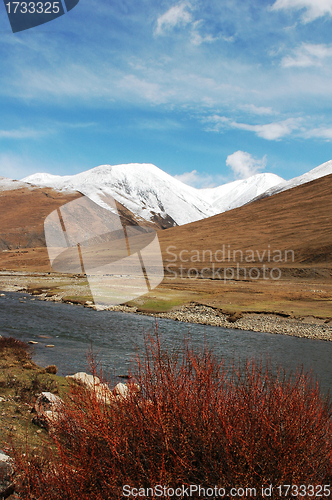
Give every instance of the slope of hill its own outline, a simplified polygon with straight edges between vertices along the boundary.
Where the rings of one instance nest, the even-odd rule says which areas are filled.
[[[302,175],[289,180],[290,181],[283,181],[279,184],[266,190],[261,196],[257,195],[258,198],[272,195],[292,188],[312,181],[328,175],[332,174],[332,159],[315,168],[306,173]]]
[[[82,195],[78,193],[61,193],[49,188],[42,188],[7,179],[0,179],[0,217],[1,221],[0,230],[0,250],[7,250],[13,248],[21,248],[45,246],[44,229],[43,225],[45,217],[53,210],[64,204]]]
[[[332,265],[332,174],[224,213],[182,227],[172,228],[159,234],[165,260],[178,268],[182,263],[186,268],[191,267],[201,269],[210,265],[210,249],[215,262],[221,266],[231,265],[238,262],[253,266],[250,252],[254,252],[255,262],[265,263],[269,261],[272,266],[280,267],[278,263],[285,264],[285,251],[292,251],[288,255],[288,265],[308,265],[322,263]],[[277,253],[280,252],[283,260],[278,262]],[[203,250],[206,250],[205,259],[203,257]],[[230,261],[227,257],[230,250]]]
[[[40,187],[6,178],[0,178],[0,266],[9,269],[26,268],[29,259],[29,268],[49,270],[49,265],[44,232],[44,222],[47,216],[55,209],[83,195],[76,191],[61,191],[46,187]],[[148,222],[133,214],[125,207],[118,203],[116,203],[118,212],[124,225],[142,225],[157,228],[165,227],[166,222],[172,226],[172,221],[163,220],[161,225],[156,217],[156,222]]]
[[[180,227],[174,227],[158,232],[166,273],[166,277],[161,285],[136,302],[140,310],[154,311],[167,310],[192,302],[209,306],[230,314],[248,311],[318,317],[332,319],[332,228],[332,174],[230,211]],[[25,190],[14,190],[0,196],[1,215],[4,222],[1,240],[5,239],[8,249],[8,235],[17,245],[44,244],[38,236],[42,232],[43,212],[47,214],[79,193],[61,193],[48,189],[33,188],[39,197],[31,213],[27,207],[32,201]],[[0,268],[33,271],[50,271],[46,248],[28,248],[24,250],[15,246],[16,250],[0,251]],[[268,274],[268,279],[256,280],[256,270],[252,276],[248,276],[248,269],[260,269],[265,265],[268,269],[277,268],[282,270],[281,280],[275,280]],[[188,308],[188,321],[206,322],[205,311],[201,317],[192,321],[192,309]],[[77,286],[76,282],[64,293],[67,300],[72,300],[73,290]],[[273,331],[270,324],[261,330],[259,325],[253,326],[260,331]],[[239,280],[236,275],[237,264],[242,268]],[[20,208],[20,197],[26,197],[26,204]],[[38,235],[28,241],[28,234],[34,231]],[[235,269],[234,280],[231,271],[227,271],[224,280],[224,269]],[[40,288],[40,279],[36,278],[35,288]],[[107,247],[101,257],[107,260]],[[54,288],[54,280],[46,288]],[[173,318],[182,320],[181,312],[178,317]],[[48,205],[42,209],[47,198]],[[247,273],[245,281],[243,267]],[[196,277],[205,279],[191,279]]]
[[[103,165],[72,176],[58,176],[42,173],[34,174],[21,180],[38,185],[51,187],[63,191],[78,191],[86,195],[103,207],[102,192],[110,195],[130,211],[148,221],[165,220],[164,227],[187,224],[213,215],[248,202],[268,189],[280,183],[283,179],[276,175],[267,173],[255,175],[249,179],[240,180],[210,189],[197,189],[183,183],[151,164],[130,164],[126,165]]]

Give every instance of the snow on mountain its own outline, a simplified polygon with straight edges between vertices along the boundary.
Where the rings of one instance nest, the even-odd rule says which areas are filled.
[[[264,194],[264,196],[270,196],[289,189],[314,180],[330,174],[332,174],[332,160],[330,160],[304,174],[300,176],[294,178],[287,181],[284,180],[279,184],[267,190]]]
[[[248,179],[235,181],[215,188],[203,189],[197,189],[187,185],[171,176],[152,164],[129,164],[125,165],[103,165],[75,175],[63,176],[41,173],[34,174],[21,180],[36,185],[52,187],[62,191],[79,191],[100,205],[109,208],[103,201],[103,194],[108,194],[132,212],[146,220],[152,220],[156,214],[164,219],[171,217],[176,224],[180,225],[202,219],[244,204],[268,189],[280,183],[283,179],[273,174],[258,174]]]
[[[23,182],[3,177],[0,176],[0,192],[2,191],[6,191],[13,190],[21,188],[29,188],[30,190],[31,186],[30,185]]]
[[[203,193],[212,201],[211,205],[215,212],[216,213],[220,213],[242,206],[263,193],[272,187],[277,185],[285,181],[280,177],[271,173],[263,173],[255,175],[243,180],[239,180],[214,188],[200,190],[203,195]]]
[[[103,206],[102,194],[106,192],[132,212],[146,220],[152,220],[155,213],[163,218],[170,217],[179,225],[198,220],[215,214],[210,205],[204,198],[200,196],[198,190],[182,183],[153,165],[149,164],[129,164],[127,165],[103,165],[72,176],[56,176],[49,174],[35,174],[22,180],[39,185],[52,187],[61,190],[78,191],[87,196],[97,203]]]
[[[197,189],[187,185],[171,176],[152,164],[128,164],[126,165],[103,165],[75,175],[62,176],[45,173],[36,173],[21,180],[36,185],[51,187],[61,191],[79,191],[100,205],[110,209],[103,201],[103,194],[110,195],[132,212],[146,220],[152,220],[156,214],[164,219],[171,217],[175,224],[180,225],[202,219],[245,204],[268,189],[280,183],[284,179],[273,174],[258,174],[248,179],[235,181],[215,188],[203,189]]]

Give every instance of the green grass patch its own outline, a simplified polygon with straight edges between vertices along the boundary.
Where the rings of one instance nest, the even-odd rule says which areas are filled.
[[[151,312],[155,313],[168,312],[172,310],[173,308],[178,307],[188,302],[188,300],[178,299],[148,299],[142,304],[137,306],[139,311],[146,312]]]
[[[64,296],[62,299],[63,302],[71,302],[71,303],[84,305],[87,301],[94,302],[94,300],[92,296],[91,295],[87,295],[83,296],[83,295],[72,296],[68,295],[69,296]]]

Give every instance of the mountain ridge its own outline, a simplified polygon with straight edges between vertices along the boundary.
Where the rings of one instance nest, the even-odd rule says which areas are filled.
[[[331,174],[332,172],[332,160],[330,160],[301,175],[286,181],[280,182],[280,184],[270,188],[264,193],[263,193],[256,198],[252,200],[252,201],[279,193],[284,191],[301,185]]]
[[[214,188],[198,189],[187,185],[151,164],[140,164],[134,163],[123,165],[102,165],[78,174],[67,176],[39,173],[23,178],[22,181],[31,184],[48,187],[62,191],[77,191],[87,196],[99,205],[103,206],[102,193],[107,193],[129,210],[147,221],[153,221],[155,217],[172,219],[175,225],[181,225],[206,218],[241,205],[260,195],[268,189],[284,180],[275,174],[267,173],[257,174],[247,179],[234,181]]]

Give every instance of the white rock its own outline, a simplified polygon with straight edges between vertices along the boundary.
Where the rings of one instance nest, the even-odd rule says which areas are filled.
[[[12,461],[11,457],[10,457],[1,451],[0,452],[0,464],[11,464],[12,462]]]
[[[13,472],[13,464],[12,466],[13,461],[10,457],[1,451],[0,452],[0,498],[6,498],[10,494],[14,492],[14,486],[11,479],[11,476]]]
[[[42,392],[38,397],[36,402],[34,406],[34,410],[36,414],[33,420],[35,424],[45,428],[50,429],[53,424],[61,419],[61,411],[63,407],[63,402],[61,398],[57,396],[50,392]]]
[[[114,387],[113,392],[117,397],[126,398],[127,398],[130,392],[132,393],[136,393],[140,392],[140,387],[138,384],[134,383],[130,383],[130,388],[127,384],[119,383]]]
[[[115,401],[115,397],[113,393],[109,388],[107,384],[100,384],[95,386],[96,395],[98,400],[107,404],[111,404],[110,403]]]
[[[78,372],[73,375],[70,375],[66,376],[66,379],[72,379],[77,382],[86,385],[91,388],[96,386],[100,384],[100,379],[96,376],[90,375],[84,372]]]
[[[127,385],[122,383],[119,383],[114,387],[113,392],[116,396],[122,396],[120,397],[126,398],[128,395],[129,390]]]

